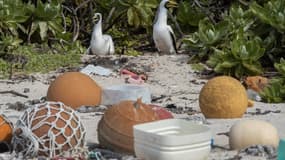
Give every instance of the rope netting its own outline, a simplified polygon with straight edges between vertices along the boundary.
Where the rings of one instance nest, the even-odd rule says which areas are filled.
[[[29,157],[44,156],[53,157],[60,154],[64,151],[79,150],[84,147],[86,131],[76,113],[73,109],[66,106],[60,102],[45,102],[47,103],[35,105],[34,107],[27,109],[21,118],[17,122],[14,131],[14,135],[12,141],[13,147],[17,154],[21,155],[24,157]]]

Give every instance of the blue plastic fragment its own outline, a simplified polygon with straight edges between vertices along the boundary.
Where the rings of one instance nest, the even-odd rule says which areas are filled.
[[[285,139],[280,139],[279,143],[278,152],[278,160],[285,160]]]
[[[211,148],[214,144],[214,139],[212,137],[211,142]]]

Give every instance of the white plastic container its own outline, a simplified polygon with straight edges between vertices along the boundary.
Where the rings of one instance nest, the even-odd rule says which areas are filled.
[[[140,85],[124,84],[122,85],[116,85],[103,88],[102,95],[102,104],[105,105],[111,105],[119,103],[120,101],[127,100],[131,100],[135,101],[139,98],[142,98],[142,102],[145,103],[151,103],[151,95],[150,91],[147,87]]]
[[[163,120],[147,123],[136,125],[134,127],[134,141],[135,153],[137,157],[146,160],[207,160],[210,152],[211,144],[212,134],[209,127],[181,119],[166,119],[168,120]]]

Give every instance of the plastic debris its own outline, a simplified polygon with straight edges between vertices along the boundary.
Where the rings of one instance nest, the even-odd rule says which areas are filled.
[[[251,146],[241,150],[239,154],[242,155],[246,155],[259,156],[266,157],[266,159],[273,159],[271,158],[276,157],[276,148],[272,147],[274,146],[260,145],[255,145]],[[283,158],[282,160],[284,160]]]
[[[85,74],[87,75],[96,74],[102,76],[110,76],[112,73],[113,72],[109,69],[99,66],[95,66],[91,64],[88,65],[82,69],[81,70],[80,72]]]
[[[197,114],[191,115],[189,117],[185,118],[187,120],[197,124],[202,124],[200,125],[205,124],[210,124],[206,119],[202,113]]]
[[[88,157],[90,158],[88,159],[95,160],[101,160],[106,159],[102,156],[101,152],[94,152],[92,151],[90,152]]]
[[[103,105],[98,105],[100,106],[82,106],[77,109],[78,112],[83,113],[98,112],[102,113],[103,115],[104,111],[108,108],[107,107]]]
[[[166,119],[168,120],[163,120],[135,125],[133,128],[134,130],[134,135],[135,155],[139,158],[149,160],[205,160],[209,156],[211,148],[212,134],[211,130],[209,127],[181,119]]]
[[[102,89],[102,97],[101,104],[106,105],[112,105],[118,103],[123,100],[136,100],[141,97],[143,102],[148,104],[151,103],[151,95],[150,91],[147,87],[140,85],[129,84],[126,84],[122,85],[116,85],[107,87]]]
[[[284,160],[285,158],[285,139],[280,139],[279,143],[278,152],[278,160]]]
[[[140,78],[142,77],[140,77],[136,79],[132,78],[134,77],[130,77],[126,79],[127,84],[128,83],[135,84],[143,84],[144,82],[145,81]]]
[[[247,94],[248,98],[253,100],[256,101],[260,102],[262,99],[259,94],[259,93],[251,89],[247,89]]]
[[[246,85],[248,89],[251,89],[259,93],[260,92],[268,85],[269,81],[266,77],[258,76],[248,76],[250,77],[246,77],[245,82]]]
[[[127,83],[136,84],[143,84],[147,78],[146,77],[146,76],[142,74],[138,75],[137,74],[130,71],[126,69],[122,69],[120,72],[121,75],[125,75],[126,77],[126,81]]]

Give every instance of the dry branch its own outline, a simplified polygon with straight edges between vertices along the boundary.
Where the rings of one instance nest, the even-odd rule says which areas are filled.
[[[22,97],[27,98],[28,98],[28,96],[20,93],[13,90],[8,90],[10,91],[0,91],[0,94],[11,94]]]

